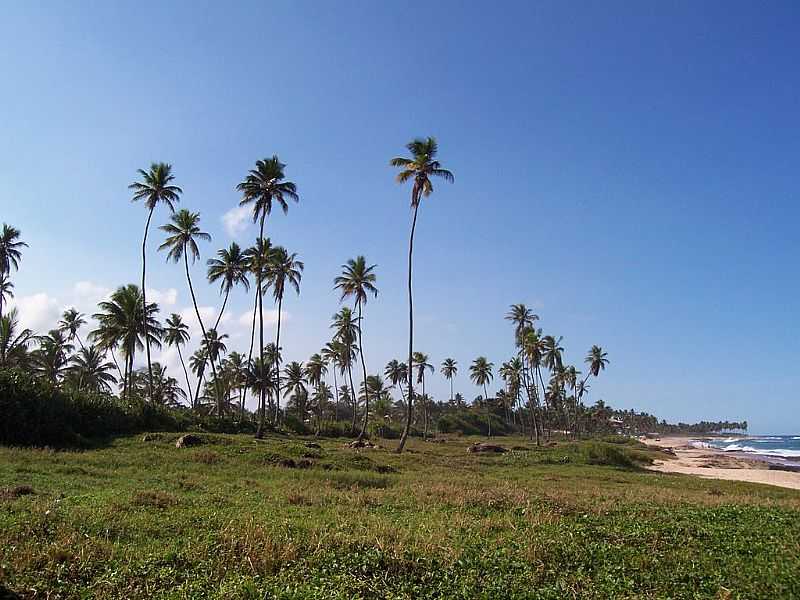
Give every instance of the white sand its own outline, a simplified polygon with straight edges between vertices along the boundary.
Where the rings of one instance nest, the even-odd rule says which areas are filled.
[[[676,459],[657,460],[648,468],[655,471],[693,475],[711,479],[731,480],[765,484],[794,489],[800,489],[800,473],[776,470],[770,470],[764,462],[730,455],[720,450],[711,448],[695,448],[688,445],[692,437],[663,437],[658,440],[641,439],[646,444],[672,449],[676,455]]]

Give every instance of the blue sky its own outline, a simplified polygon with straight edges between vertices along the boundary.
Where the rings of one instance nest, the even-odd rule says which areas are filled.
[[[480,392],[466,378],[467,364],[482,353],[498,365],[512,353],[512,331],[503,318],[508,304],[524,301],[536,309],[545,332],[563,336],[569,362],[580,362],[593,342],[607,348],[612,364],[589,392],[615,406],[647,410],[671,420],[748,419],[754,432],[800,432],[798,401],[800,342],[797,312],[798,205],[800,11],[795,3],[506,2],[492,6],[460,2],[390,4],[366,2],[192,3],[24,3],[4,4],[0,29],[0,219],[19,227],[30,246],[14,282],[25,322],[45,330],[63,307],[74,304],[86,312],[111,288],[138,279],[144,208],[130,203],[127,185],[153,160],[172,162],[185,207],[198,211],[214,240],[203,247],[203,260],[235,238],[244,245],[255,239],[255,227],[237,220],[235,186],[257,159],[278,153],[301,194],[301,202],[269,220],[268,234],[307,263],[301,296],[287,298],[283,345],[288,359],[305,359],[328,339],[330,317],[339,307],[331,285],[341,263],[360,253],[377,266],[380,297],[368,305],[364,342],[370,372],[404,353],[405,333],[404,263],[409,223],[408,190],[395,184],[388,162],[415,135],[437,135],[443,163],[457,175],[455,185],[440,184],[421,212],[416,248],[417,345],[436,363],[451,355],[462,365],[456,387],[470,399]],[[187,312],[190,302],[182,271],[155,254],[160,232],[152,236],[149,283],[166,312]],[[237,349],[246,349],[248,297],[233,296],[225,328]],[[220,303],[216,288],[199,284],[201,304],[211,313]],[[449,390],[440,376],[429,388],[442,400]],[[176,357],[170,353],[161,358],[174,369]]]

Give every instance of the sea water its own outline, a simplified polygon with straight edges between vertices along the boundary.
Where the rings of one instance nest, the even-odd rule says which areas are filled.
[[[800,435],[787,435],[781,436],[761,435],[747,437],[713,438],[701,438],[702,444],[728,452],[742,453],[773,460],[769,462],[778,462],[787,464],[800,465]]]

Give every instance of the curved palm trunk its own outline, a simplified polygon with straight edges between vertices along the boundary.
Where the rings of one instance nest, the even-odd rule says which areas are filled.
[[[276,393],[275,391],[276,404],[274,422],[277,427],[279,421],[280,401],[280,393],[281,389],[280,378],[280,345],[279,347],[280,336],[282,303],[282,294],[280,294],[278,300],[278,312],[276,338],[275,373],[276,371]]]
[[[190,275],[188,264],[188,255],[184,247],[184,255],[185,271],[189,288],[197,318],[202,332],[203,338],[206,342],[206,349],[209,353],[209,360],[214,378],[215,387],[215,394],[217,402],[220,402],[218,387],[218,381],[216,369],[213,358],[210,355],[212,349],[208,345],[208,336],[200,315],[193,286]]]
[[[407,284],[409,304],[409,334],[408,367],[408,397],[406,423],[397,450],[398,453],[402,453],[411,428],[414,392],[413,389],[412,357],[413,353],[413,304],[412,281],[413,249],[413,243],[419,205],[418,198],[415,198],[413,219],[409,241],[408,262],[408,280]]]
[[[192,408],[194,406],[193,400],[191,396],[191,386],[189,378],[187,369],[181,351],[180,344],[176,344],[179,355],[179,358],[185,375],[187,386],[187,394],[189,394],[189,400],[192,404]]]
[[[142,247],[142,290],[143,322],[145,343],[148,369],[148,397],[152,402],[152,386],[153,380],[150,345],[148,333],[146,292],[146,245],[149,227],[154,209],[154,205],[149,211],[143,238]]]
[[[362,307],[361,302],[357,302],[359,326],[358,331],[358,341],[360,358],[362,366],[365,397],[365,411],[361,430],[357,439],[361,440],[365,436],[368,422],[369,408],[369,394],[367,378],[367,371],[365,366],[365,362],[363,350],[362,331]]]

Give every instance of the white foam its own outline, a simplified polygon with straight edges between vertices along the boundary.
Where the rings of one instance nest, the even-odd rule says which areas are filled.
[[[732,444],[720,449],[726,452],[739,452],[759,454],[767,456],[773,456],[789,458],[792,457],[800,457],[800,450],[782,449],[758,449],[751,446],[744,446],[737,444]]]

